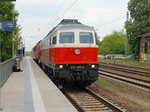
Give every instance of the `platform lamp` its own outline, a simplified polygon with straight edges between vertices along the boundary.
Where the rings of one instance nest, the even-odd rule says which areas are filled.
[[[12,59],[15,55],[14,56],[15,51],[14,53],[14,47],[15,37],[15,33],[16,32],[12,31]],[[18,13],[18,11],[13,9],[13,19],[15,25],[15,15],[14,14],[17,13]]]

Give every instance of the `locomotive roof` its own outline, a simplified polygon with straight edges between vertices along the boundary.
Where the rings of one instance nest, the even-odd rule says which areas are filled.
[[[86,25],[80,24],[64,24],[60,25],[56,28],[61,29],[63,29],[66,28],[64,29],[69,28],[75,28],[88,29],[94,29],[91,27]]]
[[[54,31],[54,30],[59,29],[64,29],[75,28],[86,29],[93,30],[93,27],[88,26],[80,23],[77,19],[63,19],[60,23],[49,32],[46,36],[46,37]]]

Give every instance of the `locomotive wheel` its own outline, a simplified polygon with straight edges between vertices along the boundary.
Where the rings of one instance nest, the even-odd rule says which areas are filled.
[[[46,70],[45,65],[41,63],[42,69],[45,73]]]
[[[50,79],[53,77],[53,70],[51,68],[47,68],[47,72],[49,73],[47,73]]]

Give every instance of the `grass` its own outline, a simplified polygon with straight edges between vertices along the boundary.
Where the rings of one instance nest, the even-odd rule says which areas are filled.
[[[106,81],[101,78],[97,78],[99,79],[94,83],[100,85],[104,87],[111,86],[111,83],[110,83]]]
[[[99,79],[94,83],[97,85],[106,90],[107,89],[108,90],[112,90],[110,91],[117,92],[115,91],[126,93],[130,91],[130,89],[125,87],[121,87],[121,88],[113,85],[113,84],[107,81],[100,77],[101,78],[97,78]]]
[[[131,103],[139,106],[139,105],[144,108],[144,109],[149,111],[150,109],[149,102],[140,97],[135,96],[134,94],[135,94],[132,89],[133,88],[130,88],[126,86],[122,86],[118,83],[114,83],[110,82],[109,81],[104,79],[101,77],[99,77],[99,78],[94,84],[98,86],[104,90],[108,91],[122,97],[123,98],[128,101],[131,102]],[[142,96],[141,94],[140,96]]]
[[[150,108],[148,108],[146,109],[150,112]]]
[[[150,63],[140,62],[136,60],[131,59],[119,60],[105,59],[99,58],[99,62],[100,61],[108,63],[115,63],[122,64],[135,66],[144,67],[149,67],[150,69]]]

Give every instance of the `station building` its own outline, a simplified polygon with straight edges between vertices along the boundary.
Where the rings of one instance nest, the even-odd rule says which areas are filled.
[[[140,39],[140,61],[150,62],[150,33],[148,33],[138,36]]]

